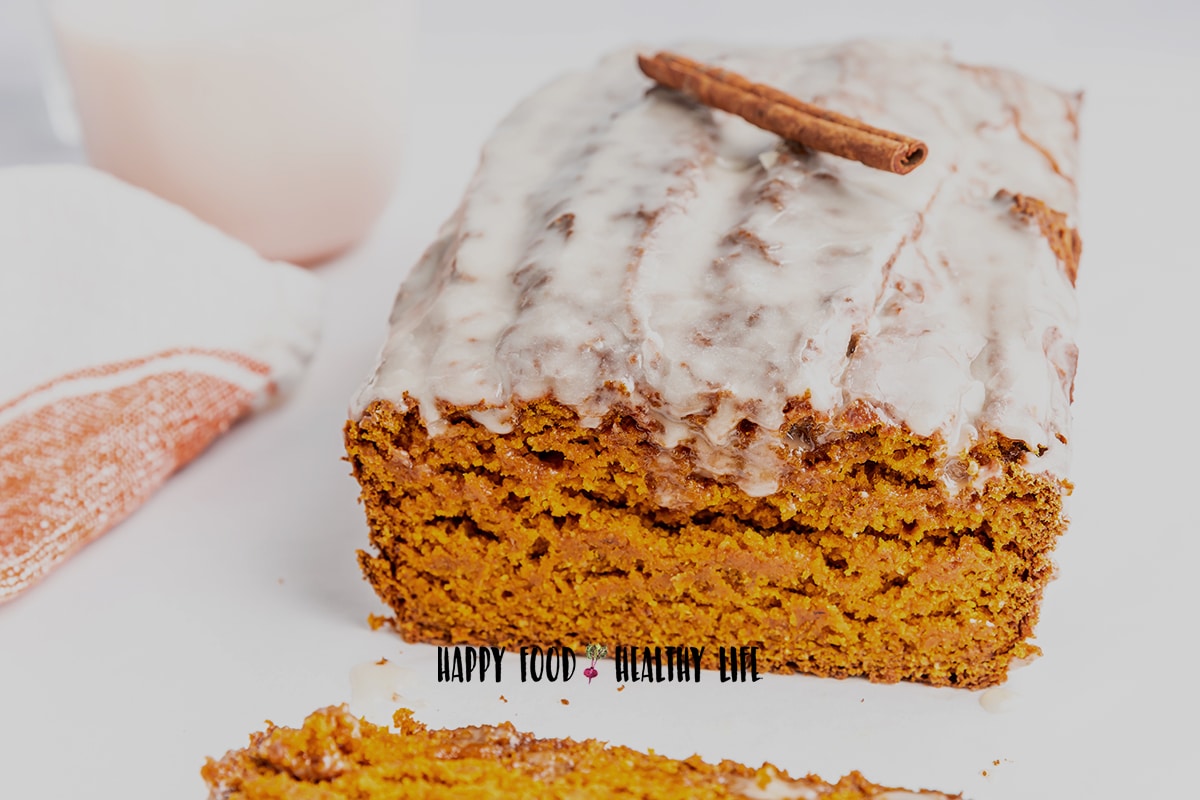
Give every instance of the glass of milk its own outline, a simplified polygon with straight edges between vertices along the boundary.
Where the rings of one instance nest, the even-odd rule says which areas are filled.
[[[361,240],[381,213],[394,188],[399,161],[409,49],[416,16],[414,0],[48,0],[57,45],[69,79],[89,162],[181,205],[272,258],[310,265],[335,256]]]

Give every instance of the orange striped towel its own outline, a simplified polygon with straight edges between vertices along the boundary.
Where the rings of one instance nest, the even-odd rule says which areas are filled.
[[[319,283],[313,275],[290,265],[264,261],[249,249],[178,208],[92,169],[70,166],[0,169],[0,602],[13,598],[74,552],[128,515],[174,472],[248,411],[259,407],[299,378],[317,343],[320,323]]]

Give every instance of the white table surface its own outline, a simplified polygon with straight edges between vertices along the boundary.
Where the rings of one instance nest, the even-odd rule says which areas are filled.
[[[640,3],[428,3],[424,9],[403,188],[373,238],[349,256],[317,270],[329,291],[325,337],[302,387],[285,405],[241,424],[170,481],[147,505],[0,613],[0,798],[202,798],[202,759],[240,745],[266,718],[293,725],[314,708],[350,700],[351,669],[387,657],[397,669],[382,678],[428,724],[455,725],[509,720],[543,736],[596,737],[677,757],[730,758],[834,778],[856,768],[878,782],[962,791],[971,799],[1190,796],[1200,737],[1196,731],[1196,568],[1200,560],[1194,346],[1200,278],[1196,252],[1200,60],[1188,54],[1200,33],[1197,5],[1165,2],[1119,12],[1082,3],[1047,8],[1041,3],[976,4],[846,3],[837,12],[805,3]],[[366,615],[384,610],[360,575],[353,554],[366,543],[366,527],[342,453],[341,430],[348,398],[372,365],[395,288],[459,197],[489,129],[513,102],[561,69],[586,65],[607,49],[632,41],[660,45],[687,38],[804,42],[884,34],[951,40],[964,60],[1003,64],[1087,93],[1083,137],[1080,371],[1076,391],[1074,524],[1057,551],[1061,577],[1048,588],[1037,638],[1046,656],[1013,673],[1003,692],[980,692],[778,675],[754,684],[630,684],[618,694],[607,671],[597,683],[524,684],[510,671],[502,684],[438,685],[432,648],[368,629]],[[37,97],[29,0],[0,0],[0,164],[80,157],[49,140]]]

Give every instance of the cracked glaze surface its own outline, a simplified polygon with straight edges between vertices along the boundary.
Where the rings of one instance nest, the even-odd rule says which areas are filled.
[[[664,447],[687,443],[708,472],[733,478],[754,496],[773,492],[786,403],[807,395],[815,410],[834,416],[857,402],[920,436],[940,435],[953,456],[990,430],[1027,443],[1026,468],[1062,476],[1066,468],[1076,309],[1072,280],[1037,226],[1013,213],[1008,192],[1038,199],[1074,217],[1078,96],[1059,92],[1007,71],[959,65],[941,47],[861,43],[806,49],[685,47],[685,53],[874,124],[925,140],[931,149],[926,164],[903,177],[823,154],[803,152],[740,120],[656,88],[637,70],[633,51],[613,54],[592,70],[562,77],[517,107],[493,135],[463,203],[401,289],[377,371],[355,399],[355,417],[377,398],[404,407],[405,395],[415,399],[431,431],[439,430],[438,401],[475,407],[479,422],[504,432],[511,401],[552,395],[595,423],[615,402],[647,407],[663,427],[653,433]],[[761,426],[754,456],[728,460],[743,418]]]

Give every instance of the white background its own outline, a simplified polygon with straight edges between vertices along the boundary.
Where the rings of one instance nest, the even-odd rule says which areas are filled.
[[[961,791],[978,800],[1002,798],[1193,796],[1188,768],[1198,762],[1195,593],[1199,545],[1194,341],[1200,278],[1196,254],[1200,59],[1200,4],[1007,3],[525,2],[427,2],[423,11],[402,190],[373,238],[346,258],[318,269],[329,297],[324,341],[302,388],[285,405],[240,425],[174,478],[150,503],[17,601],[0,608],[0,798],[203,797],[202,758],[239,745],[268,718],[292,725],[316,707],[350,700],[350,670],[386,656],[399,669],[377,676],[434,726],[510,720],[541,735],[593,736],[678,757],[730,758],[834,778],[856,768],[878,782]],[[512,103],[560,70],[587,65],[605,50],[633,41],[656,45],[691,38],[797,43],[879,34],[949,40],[963,60],[1006,65],[1087,94],[1083,126],[1082,224],[1085,248],[1079,286],[1083,317],[1076,410],[1073,526],[1057,551],[1061,577],[1048,589],[1037,639],[1047,655],[1013,674],[1004,690],[982,704],[980,692],[779,675],[752,685],[721,685],[711,673],[698,685],[632,685],[617,694],[607,668],[596,683],[522,684],[509,672],[501,685],[438,686],[432,650],[366,627],[367,614],[384,611],[358,573],[353,552],[366,543],[366,528],[342,454],[341,429],[349,396],[371,368],[397,283],[457,202],[485,135]],[[0,0],[0,164],[80,157],[50,140],[38,100],[36,3]]]

